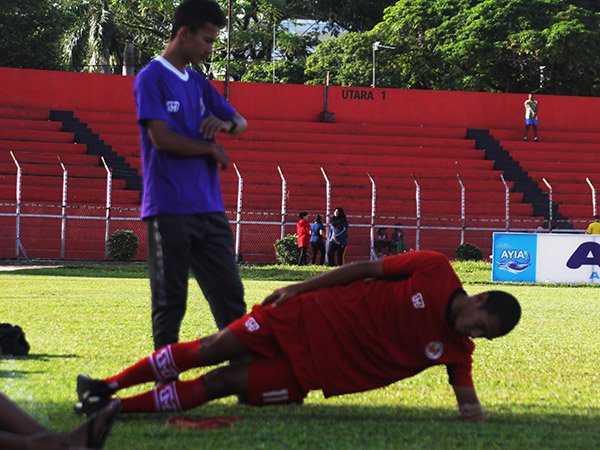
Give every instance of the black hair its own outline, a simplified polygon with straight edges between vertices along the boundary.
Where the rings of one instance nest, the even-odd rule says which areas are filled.
[[[341,221],[339,220],[347,221],[346,215],[344,210],[342,207],[338,207],[334,209],[334,213],[336,209],[337,210],[338,210],[339,214],[336,218],[335,215],[333,219],[335,221]]]
[[[302,219],[306,216],[307,216],[307,212],[300,212],[299,214],[299,218]]]
[[[227,21],[226,17],[219,5],[215,1],[209,0],[183,0],[174,13],[172,24],[171,39],[175,38],[179,29],[186,25],[193,34],[207,23],[210,23],[222,29],[226,25]]]
[[[322,219],[321,215],[316,215],[314,220],[315,222],[320,224],[322,223]]]
[[[503,336],[507,334],[516,326],[520,319],[521,315],[521,308],[517,299],[513,296],[503,291],[488,291],[488,298],[484,305],[484,307],[490,315],[494,315],[499,319],[500,325],[500,336]]]

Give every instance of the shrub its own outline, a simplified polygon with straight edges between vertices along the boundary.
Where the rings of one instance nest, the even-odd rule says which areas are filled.
[[[459,260],[467,261],[470,260],[475,261],[479,261],[483,259],[483,254],[480,248],[472,244],[466,243],[459,245],[456,249],[456,254]]]
[[[108,251],[110,256],[117,261],[127,261],[132,259],[137,254],[138,248],[138,238],[131,230],[117,230],[110,236],[108,244]]]
[[[274,245],[275,249],[276,257],[280,264],[284,264],[291,265],[297,264],[299,259],[300,251],[298,247],[297,234],[288,235],[283,238],[276,241]]]

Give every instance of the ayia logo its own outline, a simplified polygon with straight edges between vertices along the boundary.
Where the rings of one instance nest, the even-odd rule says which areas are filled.
[[[529,251],[519,250],[510,250],[506,249],[502,251],[498,263],[498,267],[500,270],[504,270],[514,274],[520,273],[522,272],[531,266],[531,257]]]
[[[596,266],[595,265],[600,266],[600,244],[596,242],[584,242],[574,252],[566,263],[567,267],[571,269],[577,269],[584,265]]]

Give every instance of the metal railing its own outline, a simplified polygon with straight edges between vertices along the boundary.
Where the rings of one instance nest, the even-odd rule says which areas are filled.
[[[456,225],[457,218],[444,217],[442,213],[436,218],[423,218],[422,210],[421,184],[413,172],[412,176],[415,188],[415,215],[406,216],[392,212],[387,214],[379,213],[377,182],[371,174],[367,173],[371,188],[371,210],[369,215],[348,215],[353,218],[352,227],[357,229],[368,228],[370,252],[364,257],[375,258],[375,230],[380,227],[393,227],[401,219],[403,230],[414,230],[414,248],[419,249],[422,245],[423,233],[443,230],[457,232],[460,244],[465,243],[467,233],[475,231],[539,231],[536,226],[536,219],[522,219],[510,217],[510,188],[504,177],[500,177],[503,184],[498,187],[504,190],[504,215],[498,214],[498,219],[487,219],[467,216],[467,204],[466,187],[460,175],[456,174],[460,189],[460,223]],[[108,258],[108,244],[113,223],[125,220],[130,225],[139,219],[139,208],[115,208],[112,203],[112,174],[105,161],[101,159],[106,172],[106,200],[104,206],[76,207],[80,210],[87,207],[93,215],[69,214],[72,207],[68,202],[69,183],[68,170],[59,156],[58,163],[62,171],[62,197],[59,205],[23,203],[23,170],[12,150],[10,153],[16,167],[15,203],[2,204],[1,216],[15,218],[15,236],[14,257],[29,257],[23,242],[23,220],[33,218],[60,220],[60,258],[67,258],[69,236],[73,236],[77,221],[104,221],[103,236],[82,236],[89,239],[102,240],[104,259]],[[281,167],[277,167],[281,182],[281,212],[249,211],[244,209],[244,187],[243,178],[237,166],[233,164],[238,179],[237,200],[236,210],[228,213],[236,217],[230,221],[234,226],[235,242],[235,253],[241,261],[242,246],[247,247],[257,240],[258,233],[253,234],[250,227],[263,226],[279,227],[279,237],[284,238],[287,228],[295,226],[295,221],[288,222],[288,195],[287,182]],[[332,183],[323,166],[320,170],[325,182],[325,210],[326,224],[330,224],[332,189]],[[543,178],[543,182],[548,189],[548,231],[554,231],[554,221],[553,188],[547,179]],[[592,192],[592,213],[597,214],[596,191],[590,179],[585,179]],[[48,212],[60,207],[60,214]],[[578,232],[571,230],[560,230],[556,232]],[[23,207],[29,208],[25,213]]]

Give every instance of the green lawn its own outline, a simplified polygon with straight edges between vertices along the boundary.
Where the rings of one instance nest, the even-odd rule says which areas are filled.
[[[320,393],[312,392],[303,406],[256,408],[238,405],[234,399],[225,399],[187,413],[192,416],[241,416],[234,428],[206,431],[181,430],[165,425],[167,415],[121,415],[107,444],[107,449],[251,449],[256,448],[353,449],[433,449],[437,448],[484,449],[600,448],[600,290],[596,287],[576,287],[491,284],[489,263],[465,263],[456,265],[469,294],[492,288],[504,288],[520,298],[525,315],[513,334],[493,342],[478,341],[474,370],[479,395],[491,418],[485,424],[469,424],[457,420],[455,402],[443,368],[435,368],[381,390],[325,400]],[[0,390],[49,427],[66,430],[80,422],[72,412],[75,376],[81,372],[102,378],[131,363],[152,351],[149,311],[149,288],[144,266],[110,266],[88,268],[76,267],[0,273],[0,321],[21,324],[32,347],[31,356],[0,360]],[[318,272],[320,268],[289,269],[273,267],[242,267],[248,305],[258,303],[276,287]],[[189,340],[215,331],[211,315],[197,287],[191,282],[188,312],[183,325],[182,340]],[[202,371],[192,371],[189,376],[196,376]]]

